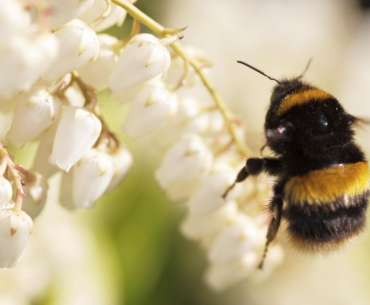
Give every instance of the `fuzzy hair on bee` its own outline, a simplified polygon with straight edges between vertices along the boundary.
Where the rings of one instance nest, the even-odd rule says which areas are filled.
[[[334,96],[301,80],[309,65],[302,74],[295,78],[278,80],[245,62],[237,61],[277,83],[273,89],[270,104],[265,119],[264,128],[266,144],[274,153],[275,157],[250,158],[239,172],[234,183],[224,193],[225,198],[235,184],[243,181],[249,176],[257,175],[264,171],[276,178],[269,207],[271,219],[267,232],[265,248],[259,267],[262,268],[270,243],[276,238],[282,219],[287,222],[288,233],[293,244],[300,248],[314,251],[332,249],[361,232],[365,226],[369,194],[369,168],[364,154],[354,140],[354,124],[362,120],[348,113]]]

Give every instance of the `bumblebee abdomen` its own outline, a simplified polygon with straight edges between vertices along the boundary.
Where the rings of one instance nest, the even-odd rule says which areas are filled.
[[[369,171],[367,161],[355,162],[357,163],[342,164],[318,170],[312,171],[302,176],[292,177],[287,183],[285,187],[285,197],[287,204],[286,208],[284,212],[284,216],[288,222],[288,229],[293,241],[299,246],[307,248],[326,248],[339,243],[357,234],[364,228],[366,220],[366,210],[368,205],[369,191]]]

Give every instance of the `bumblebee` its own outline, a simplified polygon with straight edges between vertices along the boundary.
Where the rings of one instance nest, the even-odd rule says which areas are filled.
[[[282,218],[287,222],[288,233],[294,245],[305,250],[331,249],[362,231],[365,225],[369,193],[369,169],[364,154],[354,140],[354,124],[362,120],[346,112],[334,96],[303,81],[302,78],[309,65],[299,77],[279,80],[244,62],[238,62],[252,69],[277,83],[273,89],[269,108],[266,114],[264,128],[266,144],[274,153],[276,157],[249,158],[238,174],[234,183],[224,192],[224,198],[235,184],[243,181],[249,176],[259,175],[263,171],[277,177],[273,189],[273,196],[268,207],[271,217],[267,232],[265,248],[259,267],[262,268],[269,244],[274,240],[278,232]]]

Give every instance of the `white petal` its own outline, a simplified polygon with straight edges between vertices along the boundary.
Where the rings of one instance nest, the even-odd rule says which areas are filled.
[[[216,234],[223,230],[225,227],[230,225],[236,221],[240,215],[236,202],[227,202],[222,207],[217,210],[210,213],[206,216],[198,215],[193,215],[188,213],[184,221],[181,226],[182,233],[187,237],[191,239],[200,240],[204,244],[208,244],[212,241]]]
[[[111,76],[109,85],[112,90],[117,93],[122,92],[128,89],[139,85],[149,80],[164,74],[167,70],[170,64],[170,54],[166,47],[162,45],[159,39],[152,35],[148,34],[138,34],[132,38],[123,50],[113,71]]]
[[[1,247],[0,256],[0,268],[4,268],[11,267],[17,262],[23,251],[29,238],[32,228],[33,224],[32,220],[25,212],[21,211],[17,212],[10,210],[0,210],[0,249]]]
[[[146,86],[141,94],[132,102],[128,117],[124,126],[124,130],[129,136],[138,137],[149,135],[157,130],[167,127],[171,127],[169,125],[177,110],[177,101],[176,96],[168,91],[161,82],[148,86]]]
[[[95,32],[84,23],[82,21],[75,19],[66,24],[56,32],[55,35],[59,43],[60,48],[58,56],[54,63],[44,75],[44,79],[50,81],[59,79],[67,73],[78,68],[89,61],[95,59],[99,52],[99,42]]]
[[[106,35],[100,35],[98,36],[100,43],[100,51],[98,57],[93,61],[88,62],[80,68],[78,70],[80,77],[86,82],[91,85],[99,91],[107,87],[110,76],[116,63],[117,57],[115,54],[113,49],[114,45],[118,40],[112,36]]]
[[[247,251],[255,251],[255,249],[263,245],[265,240],[264,235],[251,218],[243,214],[241,219],[228,227],[219,234],[211,246],[209,253],[209,260],[214,263],[224,263],[242,258]]]
[[[236,175],[235,171],[231,168],[226,168],[225,170],[210,174],[209,176],[205,176],[199,186],[191,197],[187,204],[190,210],[190,214],[195,215],[207,217],[207,214],[212,212],[216,210],[225,204],[225,200],[221,197],[227,187],[231,185],[235,179]]]
[[[259,257],[257,253],[251,251],[244,253],[243,257],[238,260],[233,261],[221,264],[212,264],[207,271],[206,276],[206,281],[209,286],[214,289],[220,291],[225,289],[241,281],[249,276],[255,272],[257,265],[259,261]]]
[[[166,153],[162,162],[159,168],[156,172],[156,178],[161,186],[173,200],[187,199],[195,190],[204,176],[208,173],[211,167],[213,158],[211,153],[200,137],[196,135],[185,135]]]
[[[83,109],[68,106],[63,108],[63,110],[60,121],[58,125],[51,155],[49,159],[51,163],[56,165],[63,170],[67,171],[82,158],[82,156],[92,148],[99,136],[101,131],[101,122],[95,115],[88,111]]]
[[[92,149],[73,167],[73,200],[75,208],[86,208],[91,207],[96,200],[106,191],[113,176],[113,161],[108,154]]]
[[[45,90],[41,89],[31,93],[31,95],[25,95],[18,100],[14,115],[12,126],[8,134],[9,141],[15,145],[20,146],[27,142],[35,140],[43,132],[48,128],[49,128],[56,118],[59,107],[60,107],[57,101]]]

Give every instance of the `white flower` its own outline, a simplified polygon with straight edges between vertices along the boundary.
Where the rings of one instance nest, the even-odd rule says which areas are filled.
[[[192,194],[202,179],[209,171],[211,167],[213,158],[211,153],[200,137],[196,135],[185,135],[166,153],[162,162],[159,168],[156,172],[156,177],[159,183],[165,190],[171,199],[175,200],[186,199]]]
[[[125,148],[120,148],[118,151],[111,155],[114,170],[112,179],[109,186],[109,190],[110,190],[117,186],[122,180],[126,175],[128,171],[131,166],[133,161],[131,153]]]
[[[146,86],[136,99],[132,102],[128,116],[124,126],[124,131],[130,136],[135,137],[139,137],[150,134],[166,127],[170,128],[169,124],[177,109],[177,100],[175,95],[171,93],[165,88],[163,83],[159,82],[154,84]]]
[[[222,170],[214,172],[209,175],[204,177],[201,182],[199,186],[193,194],[187,203],[190,211],[190,214],[195,215],[207,217],[207,213],[208,214],[218,209],[225,204],[225,200],[221,197],[227,187],[231,185],[235,179],[237,173],[231,167],[224,166]],[[228,197],[229,200],[232,197]]]
[[[59,43],[60,48],[58,56],[54,63],[44,75],[44,79],[49,81],[56,80],[74,69],[78,68],[89,61],[95,59],[99,53],[99,41],[95,32],[83,22],[77,19],[75,19],[66,24],[54,33]]]
[[[9,98],[11,97],[20,91],[29,90],[33,84],[37,81],[53,61],[56,55],[58,45],[53,35],[42,35],[33,38],[29,37],[25,38],[20,36],[12,37],[5,46],[0,46],[0,66],[2,67],[2,71],[7,71],[7,73],[2,73],[0,76],[0,98]]]
[[[196,215],[189,213],[187,215],[181,226],[181,230],[183,234],[187,237],[191,239],[200,240],[204,244],[209,244],[217,234],[221,231],[226,227],[237,221],[241,214],[238,210],[238,207],[236,203],[232,201],[227,201],[223,206],[207,215]]]
[[[138,34],[131,39],[122,51],[117,63],[114,68],[111,76],[109,85],[113,92],[118,93],[139,85],[156,77],[163,75],[167,70],[170,64],[170,54],[166,47],[162,45],[160,40],[154,36],[149,34]]]
[[[80,16],[79,18],[88,24],[97,31],[102,31],[114,25],[121,25],[124,21],[126,16],[126,12],[120,7],[112,3],[108,0],[95,0],[93,5]]]
[[[93,5],[94,0],[66,0],[62,1],[58,0],[48,0],[47,3],[48,7],[48,11],[51,12],[48,16],[48,21],[49,25],[52,29],[56,29],[69,21],[77,17],[87,10]]]
[[[27,13],[22,7],[18,1],[12,0],[1,0],[0,19],[0,36],[2,41],[0,43],[0,49],[2,44],[7,43],[9,39],[13,36],[21,34],[25,34],[29,29],[30,23],[30,17]]]
[[[53,145],[52,152],[49,161],[65,171],[69,171],[69,169],[81,159],[83,155],[89,151],[95,143],[99,136],[102,128],[100,120],[92,113],[86,110],[69,106],[65,106],[63,110],[60,121],[59,121]]]
[[[72,200],[68,202],[62,202],[65,206],[72,209],[77,208],[90,208],[98,198],[106,191],[113,176],[113,162],[110,156],[103,152],[93,149],[92,149],[73,167],[73,171],[68,175],[72,175]]]
[[[12,206],[11,201],[13,193],[11,183],[7,179],[2,176],[0,176],[0,210],[5,208],[6,209]]]
[[[1,247],[0,256],[0,268],[4,268],[11,267],[16,263],[23,251],[29,238],[33,225],[32,220],[26,213],[22,211],[4,210],[0,210],[0,243]]]
[[[223,230],[214,241],[210,248],[209,254],[208,256],[211,263],[226,263],[231,261],[238,260],[243,257],[246,253],[255,251],[263,246],[265,241],[265,234],[250,217],[242,213],[239,220]]]
[[[18,146],[20,146],[39,137],[41,133],[51,126],[55,119],[59,108],[59,104],[53,98],[45,89],[39,89],[29,95],[24,95],[18,99],[11,128],[7,136],[10,142]]]
[[[97,36],[100,42],[100,51],[98,56],[95,61],[91,61],[87,63],[78,69],[79,75],[84,81],[91,85],[99,91],[107,87],[109,78],[116,62],[117,57],[114,52],[113,47],[119,41],[114,37],[106,34],[102,34]]]
[[[243,255],[240,259],[233,261],[225,263],[219,264],[211,264],[207,271],[206,276],[206,281],[209,286],[215,290],[220,291],[229,287],[239,282],[255,272],[257,272],[256,268],[260,258],[257,253],[249,251]]]

